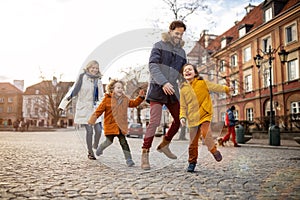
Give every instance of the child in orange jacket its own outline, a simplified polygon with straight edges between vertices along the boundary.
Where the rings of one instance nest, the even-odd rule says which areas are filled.
[[[224,92],[229,93],[230,90],[229,87],[213,83],[205,80],[201,77],[199,77],[196,67],[190,64],[185,64],[182,69],[182,75],[186,81],[181,85],[180,94],[180,119],[182,126],[186,126],[187,121],[190,132],[189,158],[188,159],[189,165],[187,169],[188,172],[193,172],[196,166],[198,155],[198,144],[199,138],[201,134],[205,144],[214,157],[216,161],[220,162],[222,159],[222,155],[217,149],[215,142],[210,131],[210,123],[212,119],[213,108],[212,107],[212,102],[210,96],[210,91],[217,92]]]
[[[135,99],[129,99],[124,93],[124,82],[120,81],[121,80],[112,79],[106,88],[107,93],[106,94],[94,113],[91,116],[88,122],[90,124],[94,124],[97,118],[104,113],[104,133],[107,139],[102,143],[101,143],[96,152],[96,156],[103,154],[103,150],[112,144],[115,136],[117,136],[119,140],[121,146],[125,157],[127,166],[131,167],[135,164],[132,159],[130,149],[126,139],[125,135],[128,131],[128,122],[127,111],[128,107],[135,107],[141,104],[144,99],[144,91],[140,89],[139,96]]]

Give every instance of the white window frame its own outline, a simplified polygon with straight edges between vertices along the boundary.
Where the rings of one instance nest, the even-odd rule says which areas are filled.
[[[299,63],[298,59],[294,59],[287,62],[288,77],[288,81],[291,81],[299,79],[299,67],[298,63]]]
[[[238,81],[237,80],[233,80],[232,82],[231,80],[231,86],[233,89],[232,96],[234,96],[238,95]]]
[[[7,113],[12,113],[13,111],[13,110],[12,106],[8,106],[7,109]]]
[[[244,78],[245,82],[245,92],[251,92],[253,89],[252,79],[252,75],[250,74],[247,75],[246,74]]]
[[[8,103],[12,103],[13,101],[13,97],[8,97]]]
[[[219,93],[219,99],[226,99],[226,94],[224,93]],[[224,79],[220,79],[222,80],[219,80],[219,84],[224,85],[226,84],[226,81]]]
[[[291,110],[291,114],[298,114],[300,113],[300,101],[296,102],[291,102],[290,106]],[[300,120],[300,118],[298,117],[293,117],[293,115],[292,115],[292,119],[295,120]]]
[[[231,55],[230,59],[230,63],[231,67],[237,67],[237,54],[232,54],[234,55]]]
[[[294,42],[298,40],[297,37],[298,39],[297,30],[297,23],[295,22],[292,23],[286,26],[284,30],[285,30],[285,43],[288,44]]]
[[[273,11],[272,7],[269,8],[264,11],[264,16],[265,22],[266,22],[270,21],[273,17],[273,12],[271,11]]]
[[[219,71],[221,72],[225,72],[225,67],[226,63],[225,60],[221,60],[220,62],[220,66]]]
[[[271,37],[270,36],[266,36],[268,37],[263,38],[261,44],[261,48],[266,54],[269,50],[270,45],[272,49],[271,41]]]
[[[239,29],[239,38],[244,37],[242,36],[246,35],[246,27],[242,27],[244,28]]]
[[[239,114],[237,110],[234,110],[233,113],[235,120],[238,120],[239,118]]]
[[[245,47],[243,50],[243,63],[245,63],[251,61],[251,57],[252,59],[251,54],[251,46],[247,46],[249,47]]]
[[[254,119],[254,113],[253,108],[247,108],[246,111],[246,120],[249,121],[253,121]]]
[[[224,37],[221,41],[221,48],[227,47],[226,46],[227,44],[226,43],[227,39],[225,38]]]

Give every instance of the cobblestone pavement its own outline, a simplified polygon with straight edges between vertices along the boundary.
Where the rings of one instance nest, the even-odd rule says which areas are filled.
[[[0,199],[130,199],[244,199],[300,199],[300,148],[263,148],[259,146],[243,145],[240,149],[229,146],[219,148],[223,155],[223,162],[217,163],[204,146],[199,146],[199,158],[195,173],[189,173],[185,171],[187,166],[187,151],[188,141],[182,141],[174,140],[169,147],[179,156],[177,160],[171,160],[155,150],[156,145],[160,142],[161,138],[155,138],[150,154],[151,171],[144,171],[140,169],[140,162],[142,139],[134,138],[128,138],[134,161],[136,165],[130,168],[126,166],[120,146],[116,137],[113,145],[105,150],[102,156],[95,161],[88,160],[84,139],[84,132],[71,130],[73,131],[39,132],[0,132]]]

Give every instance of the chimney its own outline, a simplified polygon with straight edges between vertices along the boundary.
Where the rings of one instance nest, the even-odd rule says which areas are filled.
[[[245,7],[246,13],[247,15],[254,7],[255,9],[255,6],[250,4],[249,2],[249,5]]]

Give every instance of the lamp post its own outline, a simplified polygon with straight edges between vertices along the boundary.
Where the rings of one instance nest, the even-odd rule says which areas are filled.
[[[272,81],[272,62],[274,59],[274,55],[278,50],[281,47],[280,53],[279,51],[278,54],[280,57],[281,63],[285,63],[287,60],[287,58],[288,52],[285,51],[281,45],[276,49],[272,49],[270,45],[268,51],[269,52],[265,52],[260,49],[258,50],[263,53],[262,57],[259,53],[253,58],[255,62],[257,68],[259,69],[262,63],[264,57],[267,56],[268,61],[269,65],[269,77],[270,101],[270,120],[269,129],[270,145],[274,145],[274,141],[272,141],[272,135],[275,129],[275,132],[279,132],[279,128],[276,130],[273,113],[273,100]],[[280,144],[280,136],[278,133],[279,137],[279,146]]]

